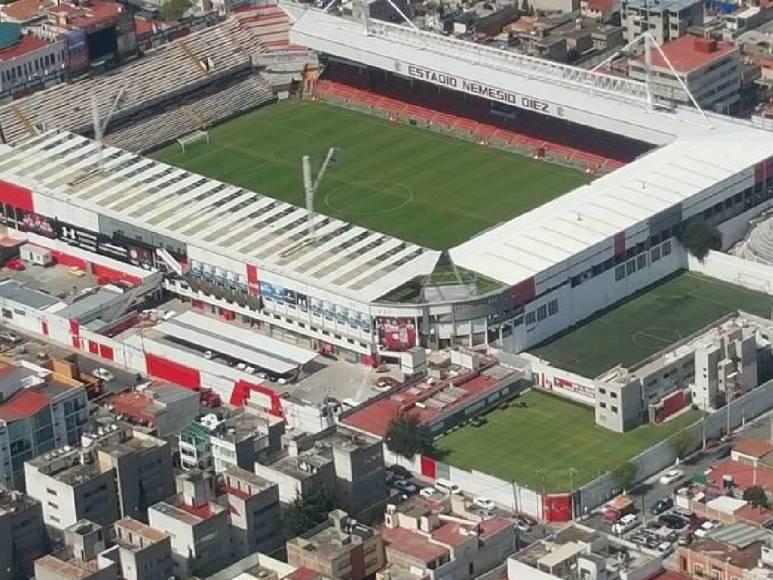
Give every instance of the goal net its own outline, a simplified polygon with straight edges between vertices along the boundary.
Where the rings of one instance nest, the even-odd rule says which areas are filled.
[[[176,140],[179,145],[181,146],[183,153],[186,151],[186,147],[200,142],[206,142],[208,145],[210,141],[208,131],[198,130],[191,133],[181,137]]]

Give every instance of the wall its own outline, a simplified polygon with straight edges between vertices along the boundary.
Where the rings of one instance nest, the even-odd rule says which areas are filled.
[[[722,237],[722,249],[725,250],[743,238],[749,229],[751,220],[773,206],[773,198],[760,204],[735,217],[728,220],[718,225],[717,228],[720,232]]]
[[[696,272],[753,290],[773,295],[773,266],[754,262],[735,256],[716,251],[710,251],[703,261],[689,255],[688,266],[690,271]]]
[[[539,387],[566,398],[594,407],[596,396],[596,389],[593,379],[582,376],[553,366],[549,363],[529,353],[521,353],[519,356],[530,365],[532,376],[535,384]]]

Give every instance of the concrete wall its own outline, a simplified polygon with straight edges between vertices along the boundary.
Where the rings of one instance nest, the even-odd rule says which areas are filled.
[[[688,264],[689,270],[741,286],[753,290],[773,295],[773,266],[754,262],[735,256],[716,251],[710,251],[703,261],[689,255]]]
[[[553,366],[547,361],[528,353],[520,353],[520,357],[529,363],[534,383],[538,387],[558,395],[595,408],[596,388],[593,379]]]

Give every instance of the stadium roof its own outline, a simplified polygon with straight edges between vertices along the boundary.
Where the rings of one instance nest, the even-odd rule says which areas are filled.
[[[506,284],[514,285],[542,272],[547,276],[554,274],[548,270],[559,265],[567,266],[567,260],[602,242],[611,241],[614,235],[649,219],[658,213],[688,200],[693,196],[773,156],[773,140],[768,132],[740,128],[736,133],[710,134],[703,138],[684,138],[649,153],[636,161],[497,227],[491,229],[449,251],[455,263]]]
[[[410,28],[406,26],[370,19],[366,34],[362,23],[296,4],[282,3],[295,20],[290,34],[291,42],[356,62],[516,106],[658,145],[669,143],[678,137],[721,133],[738,125],[751,126],[722,116],[707,113],[705,118],[695,109],[685,107],[649,109],[645,83],[589,70]]]
[[[10,147],[0,147],[0,177],[38,192],[226,257],[254,265],[261,269],[331,293],[335,297],[347,298],[365,303],[371,302],[415,277],[430,274],[440,253],[323,215],[315,215],[315,242],[308,238],[307,214],[305,209],[192,173],[112,147],[104,147],[102,171],[97,171],[99,156],[94,141],[72,133],[49,131]]]

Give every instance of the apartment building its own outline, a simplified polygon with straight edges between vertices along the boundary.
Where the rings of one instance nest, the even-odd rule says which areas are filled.
[[[748,580],[767,577],[773,574],[773,533],[764,528],[744,523],[734,523],[712,533],[710,537],[700,539],[687,546],[679,548],[676,561],[678,571],[696,578],[706,577],[715,580]]]
[[[680,105],[693,106],[692,101],[682,85],[686,86],[700,107],[726,114],[733,112],[740,101],[741,77],[741,61],[739,49],[732,43],[686,35],[665,44],[661,47],[666,59],[657,50],[651,53],[651,88],[655,97]],[[647,68],[643,57],[629,62],[629,76],[636,80],[644,81],[647,76]]]
[[[0,545],[0,580],[22,580],[32,577],[34,573],[34,561],[48,552],[49,543],[43,519],[41,503],[21,492],[0,487],[0,538],[4,538]]]
[[[704,9],[702,0],[622,0],[621,22],[628,42],[632,42],[644,32],[649,31],[659,45],[672,41],[686,34],[689,27],[703,25],[704,19]]]
[[[24,462],[65,445],[76,446],[83,431],[87,428],[89,419],[87,394],[84,384],[70,376],[24,361],[1,360],[0,365],[0,484],[10,488],[24,490]]]
[[[255,552],[270,554],[281,548],[283,541],[278,486],[253,473],[239,467],[229,467],[222,473],[222,483],[217,490],[220,494],[219,503],[226,503],[230,511],[232,538],[232,551],[235,558],[241,559]]]
[[[74,560],[62,560],[52,555],[47,555],[35,561],[35,580],[120,580],[120,573],[118,564],[112,560],[101,558],[93,561],[85,562]]]
[[[296,445],[291,445],[282,456],[268,464],[255,463],[254,468],[255,473],[261,477],[278,485],[280,501],[288,504],[292,502],[298,497],[305,497],[314,492],[325,491],[334,495],[336,480],[333,460],[329,454],[323,454],[314,449],[301,452]]]
[[[357,522],[351,518],[342,510],[336,509],[329,514],[328,522],[301,536],[292,539],[287,542],[287,556],[289,564],[315,571],[325,577],[343,580],[361,580],[374,574],[385,566],[384,546],[381,535],[377,530]]]
[[[200,393],[170,383],[150,386],[139,391],[133,391],[119,394],[112,401],[114,413],[125,417],[134,424],[139,424],[153,428],[159,437],[175,436],[197,418],[200,409],[199,404]]]
[[[149,524],[154,528],[166,531],[170,535],[175,576],[208,576],[232,563],[231,536],[229,510],[215,502],[215,479],[210,473],[199,471],[188,471],[177,476],[176,481],[178,494],[174,499],[160,502],[154,505],[148,510]]]
[[[171,542],[168,534],[132,518],[123,518],[114,524],[115,535],[113,540],[118,549],[122,577],[126,580],[167,580],[173,576],[174,570],[174,562],[172,558]]]

